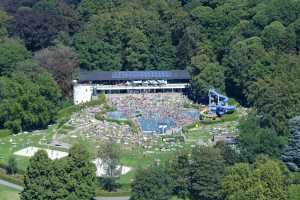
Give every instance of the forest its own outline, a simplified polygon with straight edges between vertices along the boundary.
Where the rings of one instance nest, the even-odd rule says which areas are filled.
[[[194,169],[198,166],[180,166],[185,162],[177,159],[187,159],[185,154],[174,160],[174,172],[165,172],[155,168],[148,170],[149,176],[159,177],[164,173],[170,173],[181,181],[174,193],[183,198],[191,191],[193,199],[220,199],[237,200],[243,194],[245,199],[286,199],[285,185],[300,183],[299,178],[288,178],[279,160],[283,160],[291,171],[300,172],[299,118],[300,106],[300,1],[293,0],[109,0],[0,0],[0,129],[6,129],[14,133],[45,128],[56,121],[58,111],[71,104],[72,94],[72,82],[80,70],[154,70],[187,69],[193,78],[188,96],[196,102],[207,103],[207,92],[211,87],[233,98],[245,107],[252,108],[252,112],[240,122],[238,144],[241,152],[238,158],[232,160],[208,161],[217,165],[215,170],[221,174],[210,189],[204,188],[201,182],[197,183],[201,176]],[[270,180],[262,175],[262,171],[267,170],[271,166],[276,166],[276,176],[282,188],[266,188]],[[176,177],[178,168],[184,172],[188,168],[188,173],[194,173],[196,189],[185,184],[185,177]],[[221,185],[219,178],[224,175],[221,169],[227,161],[232,164],[239,162],[245,163],[231,166],[222,186],[227,192],[218,194]],[[238,191],[230,183],[238,180],[238,176],[247,176],[250,185]],[[219,156],[224,151],[230,156],[226,150],[203,150],[203,159],[209,159],[210,155]],[[139,179],[137,175],[134,199],[138,200],[147,194],[139,194],[139,181],[147,184],[147,180]],[[261,187],[255,187],[255,181],[250,177],[255,177],[260,180]],[[194,165],[201,165],[202,161],[195,157]],[[268,196],[272,191],[283,192],[274,196]],[[170,180],[157,180],[160,184],[165,185]],[[258,197],[250,196],[256,194],[263,195]],[[260,154],[268,155],[262,158]]]
[[[15,131],[42,128],[55,120],[55,112],[66,104],[72,95],[72,80],[79,70],[143,70],[188,69],[193,77],[190,97],[196,101],[205,101],[208,88],[213,87],[237,99],[242,105],[255,107],[262,120],[262,126],[271,129],[281,136],[287,134],[287,120],[297,115],[300,109],[299,79],[300,13],[300,2],[291,0],[283,1],[277,0],[268,1],[260,0],[251,1],[243,0],[216,0],[212,1],[202,0],[163,1],[147,0],[112,0],[108,1],[96,0],[2,0],[0,4],[0,18],[1,42],[0,46],[1,102],[0,127]]]

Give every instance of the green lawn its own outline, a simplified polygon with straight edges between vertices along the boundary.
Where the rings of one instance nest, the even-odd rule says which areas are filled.
[[[0,185],[0,200],[19,200],[19,191],[14,190],[7,187],[3,186]]]
[[[194,143],[198,140],[200,139],[204,141],[204,142],[208,142],[212,137],[209,133],[202,131],[201,128],[196,129],[195,127],[194,129],[192,129],[186,134],[187,138],[187,142]]]
[[[39,131],[37,131],[33,133],[21,134],[17,135],[13,135],[6,137],[0,138],[0,164],[6,164],[10,156],[11,156],[17,151],[30,146],[40,147],[44,148],[48,148],[46,144],[51,138],[53,134],[52,132],[52,128],[48,128],[50,129]],[[18,165],[18,169],[25,170],[28,164],[29,158],[26,157],[16,156],[17,161]]]
[[[293,184],[289,186],[289,200],[299,200],[300,198],[300,184]]]
[[[129,166],[133,168],[133,170],[127,174],[120,177],[119,183],[120,183],[124,186],[122,187],[128,188],[129,185],[134,177],[134,174],[136,170],[140,168],[144,168],[154,163],[159,160],[163,163],[165,161],[169,159],[171,159],[174,154],[174,152],[155,152],[150,154],[146,154],[144,149],[138,148],[137,148],[133,150],[123,150],[122,152],[121,159],[121,163],[124,165]]]

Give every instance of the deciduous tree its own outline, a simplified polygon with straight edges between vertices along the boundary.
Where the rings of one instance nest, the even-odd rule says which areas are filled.
[[[274,199],[277,200],[287,200],[287,171],[280,162],[266,158],[259,158],[254,166],[250,166],[249,164],[243,163],[236,164],[232,167],[230,167],[223,181],[223,188],[226,200],[241,200],[239,199],[248,200]]]
[[[191,198],[195,200],[198,199],[202,199],[213,200],[222,199],[221,188],[221,182],[224,175],[225,162],[219,150],[211,147],[197,147],[193,149],[191,157],[190,176],[190,192]]]
[[[88,200],[92,199],[95,195],[96,179],[96,169],[95,165],[91,161],[91,155],[84,146],[78,144],[72,147],[69,152],[69,156],[67,158],[67,165],[65,170],[66,176],[64,182],[66,183],[65,187],[67,191],[67,196],[63,198],[70,200]]]
[[[8,39],[0,43],[0,75],[7,74],[9,74],[15,71],[16,67],[15,69],[17,63],[25,60],[29,58],[30,58],[30,52],[18,41],[10,39]]]
[[[190,159],[188,153],[189,152],[179,152],[177,153],[175,158],[169,161],[166,166],[167,172],[169,176],[173,179],[172,183],[175,184],[171,187],[173,187],[173,194],[181,198],[187,198],[189,195],[189,190],[190,182],[189,184],[190,178]]]
[[[171,179],[163,168],[159,166],[153,166],[143,170],[139,170],[136,172],[134,180],[132,184],[132,191],[131,200],[169,200],[171,196],[172,192],[172,186]]]
[[[249,162],[253,163],[255,160],[257,155],[261,154],[265,154],[271,156],[269,157],[278,158],[285,144],[285,138],[277,136],[276,132],[269,128],[261,128],[261,121],[259,117],[254,113],[250,113],[246,118],[240,121],[239,130],[239,135],[237,139],[238,144],[237,145],[240,152],[240,158],[242,161]]]
[[[73,50],[71,48],[63,46],[59,46],[55,47],[50,47],[46,49],[44,49],[40,51],[35,54],[35,59],[37,59],[40,66],[44,68],[49,72],[50,72],[58,84],[61,89],[63,96],[67,98],[71,98],[72,96],[72,87],[73,89],[72,81],[74,78],[76,72],[78,72],[79,68],[79,60],[77,56]]]
[[[52,163],[47,154],[45,151],[38,151],[30,160],[29,165],[27,168],[24,178],[24,185],[25,185],[24,189],[21,193],[21,197],[20,195],[21,200],[30,200],[35,199],[39,200],[46,199],[52,199],[50,198],[52,197],[47,195],[51,195],[51,188],[49,188],[50,184],[49,177],[51,165]]]
[[[191,75],[192,73],[192,98],[193,98],[197,101],[203,102],[207,102],[208,98],[208,93],[209,89],[215,89],[221,92],[225,92],[225,83],[224,70],[223,66],[222,66],[216,62],[210,60],[210,58],[206,55],[197,55],[192,58],[191,65],[189,69],[190,73]]]

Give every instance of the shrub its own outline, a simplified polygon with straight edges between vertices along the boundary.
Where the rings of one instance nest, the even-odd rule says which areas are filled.
[[[17,172],[17,165],[16,158],[14,157],[10,157],[8,161],[8,164],[6,168],[7,174],[12,175],[16,174]]]

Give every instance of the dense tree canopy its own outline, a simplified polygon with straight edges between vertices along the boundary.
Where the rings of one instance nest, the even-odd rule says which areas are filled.
[[[43,0],[31,5],[25,4],[27,6],[20,6],[13,15],[9,28],[11,35],[23,39],[28,49],[35,51],[49,46],[54,44],[54,40],[57,38],[59,33],[64,32],[68,34],[72,34],[79,30],[80,24],[80,19],[78,13],[62,1],[56,0]]]
[[[268,127],[275,130],[279,135],[288,135],[288,120],[296,116],[300,111],[300,92],[300,85],[298,84],[300,77],[300,60],[298,55],[285,55],[278,58],[278,62],[275,67],[274,65],[275,71],[271,73],[264,78],[261,78],[250,87],[248,95],[248,101],[252,103],[256,107],[259,114],[262,115],[262,120],[263,126]]]
[[[15,40],[8,39],[0,43],[0,74],[8,74],[14,71],[17,64],[17,63],[25,60],[29,58],[30,58],[30,53],[20,42]]]
[[[255,166],[243,163],[236,164],[232,167],[230,167],[223,181],[223,189],[225,194],[226,200],[237,200],[241,199],[246,200],[257,200],[266,199],[283,200],[287,200],[287,171],[281,163],[277,161],[271,160],[267,158],[261,158],[256,161]]]
[[[5,24],[10,18],[10,16],[5,12],[1,10],[0,11],[0,41],[2,41],[7,35],[7,30],[5,26]]]
[[[122,7],[115,10],[107,11],[103,10],[103,12],[91,17],[83,32],[78,33],[75,37],[75,46],[80,55],[82,67],[86,69],[119,70],[134,70],[157,69],[170,69],[175,67],[175,48],[172,44],[170,26],[162,21],[159,11],[149,10],[138,5],[133,5],[129,3],[125,8]]]
[[[196,200],[199,199],[215,200],[222,199],[222,195],[220,192],[221,185],[221,181],[223,176],[225,165],[224,159],[221,154],[219,150],[214,148],[208,147],[198,147],[193,150],[191,158],[192,162],[191,161],[190,178],[190,192],[192,199]]]
[[[290,126],[289,143],[287,147],[285,149],[282,156],[282,160],[286,163],[289,169],[293,171],[297,171],[300,172],[300,118],[299,116],[290,120]]]
[[[72,98],[72,82],[75,78],[75,74],[79,69],[79,60],[76,53],[72,49],[68,47],[60,45],[56,47],[50,47],[36,52],[35,57],[41,67],[45,68],[49,73],[51,73],[53,77],[56,81],[61,89],[63,96],[67,98]]]
[[[176,157],[168,162],[166,167],[168,175],[173,179],[172,184],[173,182],[172,188],[173,186],[173,194],[176,195],[181,198],[185,198],[189,196],[189,190],[190,186],[189,182],[190,178],[190,164],[188,152],[178,152],[177,154],[176,152]]]
[[[35,155],[35,156],[30,159],[30,163],[27,169],[25,177],[24,182],[25,187],[21,194],[21,199],[23,200],[38,199],[50,199],[51,197],[51,190],[49,187],[51,184],[49,179],[50,169],[51,169],[50,165],[51,161],[48,157],[47,153],[44,151],[38,151]]]
[[[281,152],[285,144],[285,138],[277,136],[277,135],[272,129],[268,128],[263,128],[261,125],[260,118],[255,113],[251,113],[248,117],[240,121],[239,130],[240,135],[237,139],[238,145],[240,152],[240,159],[245,162],[249,162],[253,163],[257,155],[261,154],[265,154],[275,158],[279,158]]]
[[[204,55],[196,56],[192,57],[191,62],[191,66],[190,68],[191,74],[194,74],[192,84],[192,92],[191,96],[196,100],[204,102],[209,100],[207,99],[209,89],[215,89],[220,92],[224,92],[225,90],[225,83],[224,70],[223,66],[222,66],[216,62],[210,61],[208,56]],[[214,74],[214,76],[210,75]]]
[[[4,76],[0,78],[0,89],[1,87],[0,96],[1,97],[0,108],[1,112],[0,117],[0,128],[6,128],[11,129],[15,132],[22,130],[32,130],[40,128],[44,128],[50,123],[54,121],[58,108],[57,106],[59,101],[60,93],[55,82],[49,74],[45,72],[37,75],[36,79],[32,80],[28,79],[21,71],[10,77],[6,77]]]
[[[135,178],[132,184],[132,193],[131,200],[166,200],[170,199],[172,192],[172,184],[171,179],[167,174],[164,168],[162,167],[156,166],[152,166],[147,169],[141,170],[140,170],[136,173]]]
[[[76,145],[71,148],[68,157],[58,160],[53,161],[49,159],[47,153],[44,151],[38,151],[30,160],[30,162],[25,174],[25,178],[24,183],[25,187],[21,194],[21,200],[28,200],[34,199],[47,200],[69,199],[76,200],[90,200],[95,194],[96,166],[90,162],[90,155],[82,145]]]

